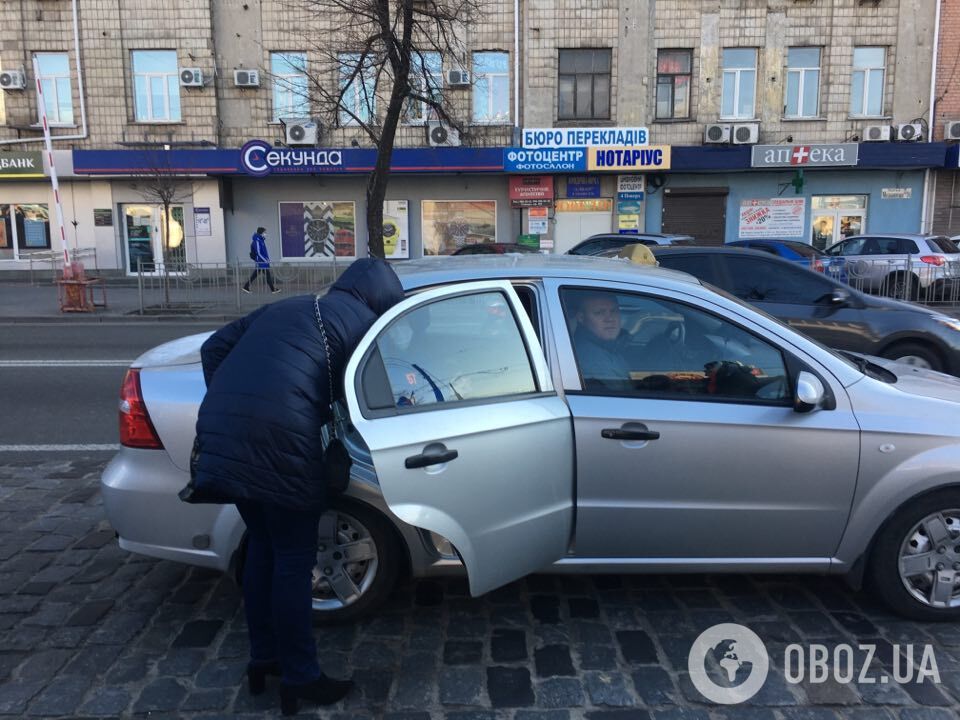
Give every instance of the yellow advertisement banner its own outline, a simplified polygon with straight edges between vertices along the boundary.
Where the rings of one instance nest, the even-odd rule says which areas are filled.
[[[649,171],[668,170],[671,166],[671,145],[657,146],[633,147],[626,146],[604,147],[588,147],[587,167],[588,171],[596,172]]]
[[[599,198],[597,199],[558,199],[556,202],[556,212],[612,212],[613,208],[613,200],[608,198]]]

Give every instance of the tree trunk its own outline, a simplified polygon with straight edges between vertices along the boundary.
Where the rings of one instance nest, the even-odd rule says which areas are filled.
[[[169,268],[168,270],[167,261],[170,249],[169,244],[170,226],[170,205],[164,202],[163,209],[163,215],[161,219],[161,226],[163,233],[163,239],[161,265],[162,269],[162,280],[164,288],[165,306],[170,307]]]

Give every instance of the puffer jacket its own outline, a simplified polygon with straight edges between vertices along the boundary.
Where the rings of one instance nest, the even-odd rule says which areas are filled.
[[[191,502],[233,502],[245,500],[294,509],[322,508],[325,503],[325,485],[322,473],[321,427],[331,419],[330,402],[343,396],[343,373],[349,356],[376,318],[403,298],[403,289],[391,266],[381,259],[358,259],[318,302],[330,348],[335,398],[330,397],[326,354],[316,319],[313,294],[294,297],[264,307],[220,329],[203,344],[201,354],[207,389],[197,420],[198,455],[195,461]]]

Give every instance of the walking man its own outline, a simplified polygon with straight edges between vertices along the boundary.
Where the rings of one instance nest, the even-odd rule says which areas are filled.
[[[250,294],[250,286],[256,279],[260,273],[264,273],[272,294],[280,293],[280,289],[276,287],[270,267],[270,262],[264,234],[267,230],[263,227],[258,227],[256,231],[252,237],[250,249],[250,258],[256,262],[256,266],[249,279],[242,287],[243,292]]]

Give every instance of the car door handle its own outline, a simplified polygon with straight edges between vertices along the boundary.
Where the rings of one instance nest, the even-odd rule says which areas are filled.
[[[441,452],[427,453],[423,453],[405,458],[405,468],[410,469],[422,468],[428,466],[447,462],[457,458],[458,454],[458,450],[446,450]]]
[[[601,436],[606,439],[625,440],[655,440],[660,438],[660,432],[648,430],[644,427],[643,429],[638,428],[634,429],[630,428],[606,428],[601,430]]]

